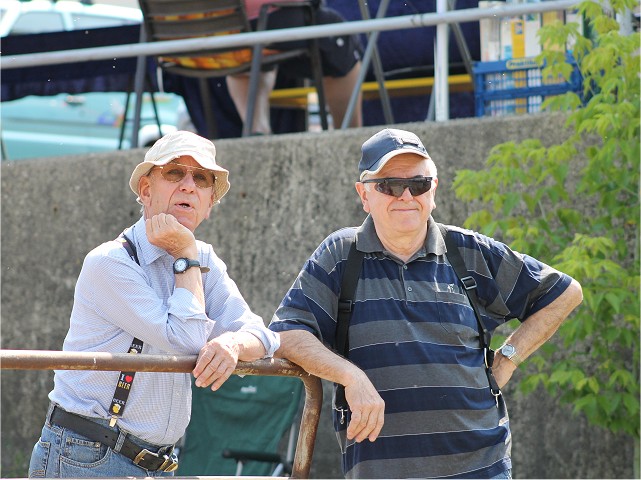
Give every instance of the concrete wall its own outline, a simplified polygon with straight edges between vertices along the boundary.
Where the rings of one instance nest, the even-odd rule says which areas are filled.
[[[308,255],[328,233],[343,226],[360,224],[364,216],[353,187],[361,143],[379,128],[368,128],[322,134],[301,134],[216,141],[219,162],[230,170],[231,190],[197,234],[199,238],[211,242],[253,309],[268,321]],[[115,237],[139,217],[139,209],[127,184],[133,167],[144,155],[142,150],[2,164],[2,291],[1,344],[4,349],[60,350],[66,332],[75,282],[85,254],[99,243]],[[540,391],[524,399],[510,386],[507,391],[514,436],[514,473],[516,477],[559,478],[623,478],[632,476],[633,449],[632,440],[588,426],[584,418],[571,415],[571,407],[560,405]],[[563,117],[536,116],[480,121],[471,118],[442,124],[420,123],[402,126],[419,134],[439,168],[439,190],[435,218],[446,223],[462,223],[472,208],[456,200],[450,188],[458,168],[481,169],[489,149],[499,142],[535,137],[554,142],[563,138]],[[2,477],[25,476],[28,457],[41,429],[53,376],[52,372],[12,371],[2,371]],[[316,478],[340,478],[337,446],[331,429],[328,404],[329,392],[328,388],[311,475]]]

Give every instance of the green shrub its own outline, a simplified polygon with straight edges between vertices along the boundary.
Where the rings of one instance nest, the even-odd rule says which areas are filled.
[[[533,255],[576,278],[583,286],[584,302],[556,333],[568,351],[554,355],[555,363],[549,360],[559,342],[550,342],[528,361],[519,388],[527,393],[543,383],[547,390],[585,415],[590,422],[614,432],[626,432],[638,441],[639,435],[639,173],[640,169],[639,50],[639,32],[622,36],[613,14],[634,8],[635,2],[628,0],[610,1],[611,12],[607,14],[598,2],[586,1],[579,6],[589,26],[589,39],[578,35],[576,24],[543,27],[540,32],[540,43],[562,45],[561,52],[548,49],[538,58],[546,73],[569,77],[572,67],[566,63],[563,51],[569,36],[574,38],[573,55],[584,78],[583,100],[574,92],[546,100],[543,106],[550,111],[565,111],[567,116],[568,140],[560,144],[545,146],[541,140],[531,139],[518,143],[509,142],[493,147],[483,171],[459,171],[454,184],[457,197],[466,201],[480,201],[484,207],[470,215],[464,226],[501,238],[517,250]]]

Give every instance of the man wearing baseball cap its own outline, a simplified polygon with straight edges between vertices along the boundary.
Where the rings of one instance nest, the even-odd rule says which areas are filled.
[[[118,238],[100,245],[86,256],[76,287],[69,329],[62,350],[152,354],[199,355],[193,374],[197,386],[218,389],[234,370],[238,360],[249,361],[272,356],[279,345],[279,336],[266,328],[261,318],[253,314],[210,244],[195,239],[194,232],[229,189],[228,171],[217,164],[215,145],[210,141],[190,132],[178,131],[164,136],[151,147],[133,172],[129,184],[142,208],[143,216]],[[41,436],[33,450],[29,470],[29,477],[57,477],[62,478],[167,476],[178,467],[172,448],[184,433],[190,418],[191,406],[191,378],[185,373],[84,371],[61,370],[55,372],[54,387],[49,396],[51,402]]]
[[[581,287],[574,279],[531,257],[512,251],[508,246],[476,232],[436,223],[432,216],[438,179],[436,166],[419,138],[411,132],[385,128],[363,143],[356,188],[367,217],[360,227],[344,228],[328,236],[307,261],[273,317],[270,328],[281,334],[281,346],[276,355],[293,361],[312,374],[335,383],[334,424],[341,449],[343,474],[349,478],[511,478],[511,437],[506,405],[500,389],[509,381],[516,367],[546,341],[582,299]],[[515,317],[522,322],[494,356],[489,348],[491,332],[499,325]],[[475,290],[477,299],[468,300],[467,289]],[[466,270],[462,276],[452,265],[458,263]],[[480,310],[478,321],[472,304]]]

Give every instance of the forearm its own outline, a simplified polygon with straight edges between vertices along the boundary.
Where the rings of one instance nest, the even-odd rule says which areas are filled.
[[[257,360],[263,358],[266,354],[266,350],[264,345],[256,336],[249,332],[241,331],[237,332],[232,332],[223,335],[231,335],[239,346],[238,357],[239,361],[248,361],[246,362]]]
[[[291,330],[280,333],[281,341],[280,348],[275,352],[275,357],[284,358],[298,365],[310,374],[341,385],[349,385],[354,377],[364,375],[360,369],[347,360],[336,354],[327,348],[310,332],[303,330]]]
[[[211,386],[212,390],[216,390],[226,381],[236,368],[238,360],[251,361],[264,357],[266,351],[261,341],[251,333],[242,331],[238,332],[227,332],[209,341],[201,350],[193,372],[195,379],[196,386],[201,387]]]
[[[203,290],[202,274],[199,268],[192,267],[180,274],[175,274],[175,288],[183,288],[189,290],[194,296],[199,304],[202,305],[204,312],[205,307],[204,288]],[[196,255],[191,257],[185,257],[194,259],[198,258]]]
[[[302,367],[308,373],[344,386],[345,390],[345,397],[351,411],[351,417],[346,434],[348,439],[355,439],[356,443],[368,439],[375,442],[384,424],[384,411],[385,403],[365,373],[355,365],[326,348],[318,339],[308,331],[300,330],[281,332],[281,346],[275,355],[286,358]]]
[[[582,301],[582,291],[579,282],[573,281],[564,292],[549,305],[530,316],[509,336],[506,342],[514,346],[518,354],[519,361],[523,361],[531,355],[553,336],[563,322],[569,315]],[[495,360],[494,371],[499,386],[503,386],[509,379],[516,366],[514,362],[497,353]]]
[[[177,221],[176,218],[169,214],[160,213],[145,221],[145,226],[148,239],[150,243],[166,251],[176,259],[181,258],[185,258],[196,260],[199,258],[195,237],[191,231]],[[180,274],[175,274],[175,287],[189,290],[201,305],[205,309],[205,302],[203,289],[202,274],[198,268],[193,267]]]

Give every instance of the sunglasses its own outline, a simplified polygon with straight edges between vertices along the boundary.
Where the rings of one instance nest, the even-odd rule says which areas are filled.
[[[173,163],[162,166],[157,166],[160,170],[162,177],[169,182],[179,182],[184,179],[188,172],[191,172],[194,182],[197,187],[205,189],[213,186],[216,178],[214,174],[209,170],[197,167],[189,167],[184,165]]]
[[[374,183],[377,191],[386,195],[398,198],[402,196],[405,190],[409,188],[410,194],[415,197],[423,194],[427,192],[431,189],[433,177],[422,177],[406,178],[382,178],[363,180],[362,183]]]

